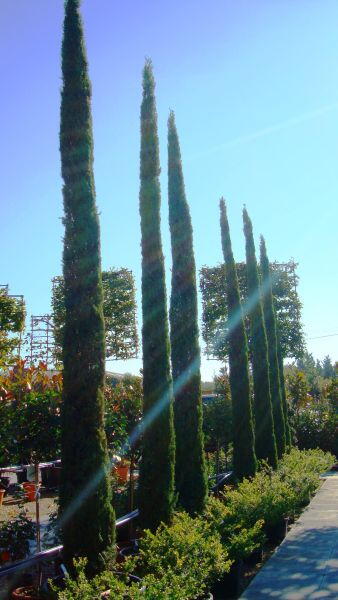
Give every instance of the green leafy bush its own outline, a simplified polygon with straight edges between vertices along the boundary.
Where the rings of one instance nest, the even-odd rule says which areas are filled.
[[[1,523],[0,528],[0,548],[10,551],[11,559],[14,560],[19,560],[25,558],[29,552],[29,540],[34,540],[36,533],[36,526],[30,518],[28,518],[25,511],[21,511],[18,516],[11,520]]]
[[[253,525],[248,527],[243,525],[241,521],[236,522],[230,508],[223,502],[213,497],[209,497],[204,516],[212,529],[220,535],[222,543],[226,548],[229,558],[234,561],[243,559],[249,556],[257,549],[263,546],[265,539],[263,528],[264,523],[262,519],[258,520]],[[232,521],[231,526],[229,526],[229,521]]]
[[[317,449],[302,451],[294,447],[289,454],[285,454],[278,467],[278,473],[279,478],[288,484],[292,495],[292,502],[296,511],[306,504],[309,500],[311,495],[315,492],[319,485],[319,475],[329,469],[335,461],[333,454]]]
[[[88,579],[85,573],[86,563],[86,559],[80,559],[74,562],[74,566],[76,575],[74,579],[67,577],[65,583],[65,590],[59,591],[56,587],[52,585],[52,589],[57,593],[58,600],[101,600],[103,592],[110,590],[109,599],[119,600],[131,598],[128,594],[128,587],[125,581],[121,580],[112,571],[105,571],[101,574],[96,576],[92,579]]]
[[[245,529],[249,532],[260,521],[264,521],[264,531],[269,538],[279,537],[284,517],[293,517],[309,501],[310,497],[319,485],[319,474],[328,469],[334,460],[333,455],[318,450],[302,451],[293,448],[290,453],[285,455],[279,464],[278,469],[274,472],[266,466],[251,479],[245,479],[234,489],[227,491],[223,497],[226,509],[223,522],[224,531],[231,531],[240,533]]]
[[[338,414],[334,408],[333,401],[325,400],[319,403],[309,403],[294,411],[292,415],[292,424],[297,444],[300,449],[308,449],[319,448],[325,451],[333,452],[338,458]]]
[[[136,568],[143,578],[143,583],[150,594],[150,590],[162,589],[162,595],[167,585],[169,596],[161,595],[156,597],[182,600],[191,600],[197,597],[225,572],[229,571],[231,564],[226,549],[222,546],[219,534],[214,527],[203,518],[192,518],[183,512],[175,515],[172,525],[168,526],[161,523],[155,534],[146,529],[140,544],[140,551],[136,559]],[[173,586],[177,588],[178,595],[173,595]],[[150,599],[157,596],[148,595]]]
[[[99,599],[103,591],[110,589],[110,599],[119,600],[158,600],[192,600],[200,597],[209,586],[226,572],[230,570],[231,562],[228,557],[226,549],[222,546],[219,534],[214,526],[203,518],[192,518],[183,512],[175,515],[172,525],[161,524],[154,534],[146,529],[140,543],[140,553],[135,557],[128,558],[122,567],[125,572],[136,572],[142,579],[142,583],[129,585],[127,574],[122,581],[111,571],[106,571],[90,580],[85,576],[85,561],[81,560],[75,563],[76,579],[67,579],[66,589],[58,593],[58,600],[90,600]]]

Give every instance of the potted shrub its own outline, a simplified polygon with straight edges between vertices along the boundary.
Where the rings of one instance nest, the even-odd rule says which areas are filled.
[[[27,517],[26,512],[22,511],[17,517],[9,521],[3,522],[0,527],[0,548],[5,549],[2,551],[9,553],[10,559],[13,560],[19,560],[25,558],[29,552],[29,541],[34,539],[36,530],[35,525],[32,520]]]
[[[208,588],[225,572],[229,571],[231,564],[226,550],[222,546],[219,534],[202,518],[193,518],[183,512],[175,514],[172,525],[161,524],[155,533],[146,530],[140,540],[140,551],[136,556],[126,560],[125,569],[134,571],[140,576],[150,598],[167,598],[173,600],[193,600],[209,596]]]

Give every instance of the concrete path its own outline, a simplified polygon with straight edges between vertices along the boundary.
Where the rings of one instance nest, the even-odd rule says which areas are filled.
[[[338,474],[332,472],[326,475],[324,483],[276,551],[259,572],[245,591],[241,596],[241,600],[263,600],[270,599],[293,600],[303,600],[338,599]]]

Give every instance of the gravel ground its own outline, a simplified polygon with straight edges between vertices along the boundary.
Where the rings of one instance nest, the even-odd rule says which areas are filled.
[[[0,506],[0,522],[12,519],[16,517],[22,509],[18,500],[9,495],[4,497],[2,506]],[[42,496],[40,499],[40,519],[42,523],[47,523],[49,515],[57,509],[55,501],[58,495],[50,493]],[[35,520],[35,502],[24,502],[23,507],[27,512],[27,516]]]

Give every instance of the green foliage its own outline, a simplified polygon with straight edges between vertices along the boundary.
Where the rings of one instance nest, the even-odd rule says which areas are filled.
[[[295,367],[305,375],[306,380],[308,387],[308,393],[316,400],[323,400],[326,394],[327,380],[324,379],[323,374],[323,369],[319,361],[316,362],[312,354],[306,351],[301,358],[297,360]]]
[[[309,400],[309,390],[305,374],[303,372],[296,369],[289,369],[286,377],[287,391],[289,399],[294,409],[297,411],[300,407],[305,405]]]
[[[298,277],[296,273],[297,264],[292,260],[285,264],[274,262],[270,263],[272,275],[272,287],[278,325],[280,330],[283,357],[297,358],[302,355],[304,348],[304,338],[301,321],[301,304],[297,290]],[[214,267],[203,266],[200,270],[200,287],[202,294],[202,335],[207,347],[207,354],[223,361],[228,355],[227,332],[228,317],[225,290],[225,264]],[[246,278],[246,265],[242,262],[236,264],[241,299],[243,306],[248,297]],[[249,324],[246,318],[247,337],[250,338]]]
[[[269,350],[262,304],[261,291],[258,272],[253,234],[251,221],[245,208],[243,208],[243,220],[246,245],[247,283],[248,295],[248,313],[250,324],[250,348],[252,367],[254,395],[253,407],[255,426],[255,448],[257,459],[266,460],[275,469],[277,465],[277,453],[280,458],[285,450],[285,429],[279,388],[274,390],[277,396],[273,398],[274,402],[271,402],[271,392],[269,362]],[[270,326],[271,316],[267,313],[267,319]],[[275,351],[270,354],[277,360]]]
[[[135,282],[132,272],[125,268],[102,271],[103,305],[103,312],[105,324],[106,348],[106,358],[127,359],[136,356],[138,351],[138,340],[136,320]],[[54,327],[53,333],[56,346],[55,351],[55,358],[58,363],[62,361],[62,339],[64,328],[65,314],[64,291],[64,282],[63,277],[54,277],[53,281],[52,296],[52,312]]]
[[[179,141],[173,112],[171,112],[168,121],[168,185],[169,217],[172,257],[172,283],[170,309],[170,328],[171,358],[174,393],[174,417],[176,441],[176,449],[175,482],[179,505],[190,514],[200,512],[205,504],[207,493],[207,482],[203,443],[201,389],[200,358],[197,305],[196,272],[193,244],[193,234],[190,213],[185,193]]]
[[[231,563],[216,531],[201,517],[192,518],[183,512],[175,514],[171,527],[161,524],[154,534],[149,531],[145,531],[140,543],[140,551],[136,559],[137,570],[143,577],[143,584],[147,587],[148,582],[165,581],[166,587],[170,589],[170,583],[172,576],[175,581],[175,585],[180,592],[180,596],[158,596],[165,598],[174,598],[178,600],[191,600],[198,597],[215,581],[225,572],[229,571]]]
[[[257,549],[263,546],[265,539],[263,528],[264,523],[262,519],[257,520],[254,524],[247,525],[240,520],[236,521],[236,515],[232,513],[230,508],[222,501],[210,496],[204,514],[204,518],[211,528],[219,534],[223,545],[226,549],[228,555],[231,560],[236,561],[248,557]]]
[[[316,490],[320,483],[319,474],[327,470],[334,460],[333,456],[318,450],[303,451],[293,448],[289,453],[285,455],[279,463],[277,471],[272,471],[268,468],[264,468],[256,474],[254,478],[250,480],[246,479],[241,482],[236,489],[227,491],[224,495],[224,501],[228,512],[224,517],[224,527],[228,530],[239,530],[243,527],[249,529],[255,526],[258,521],[263,520],[264,524],[264,530],[267,536],[274,539],[283,525],[283,519],[287,516],[292,517],[299,512],[309,500],[312,493]]]
[[[60,455],[60,399],[60,395],[52,391],[37,394],[33,392],[27,393],[21,401],[4,403],[0,408],[0,419],[5,428],[4,437],[1,441],[0,449],[6,439],[4,451],[5,462],[11,464],[26,464],[54,460]]]
[[[0,523],[0,548],[10,551],[11,559],[14,561],[23,559],[29,554],[29,541],[35,539],[36,531],[36,526],[30,518],[28,518],[25,511],[21,511],[15,518],[4,522]]]
[[[223,254],[226,266],[225,286],[229,321],[228,337],[229,341],[229,355],[230,383],[232,403],[233,438],[233,462],[235,475],[239,478],[254,475],[257,465],[254,446],[255,446],[252,414],[247,341],[240,298],[236,268],[231,245],[229,227],[224,199],[220,200],[220,222]]]
[[[203,428],[205,439],[205,447],[208,452],[214,452],[218,449],[223,448],[226,452],[232,440],[232,411],[230,386],[228,377],[226,373],[222,373],[215,378],[215,396],[207,401],[203,403]]]
[[[335,368],[331,361],[330,355],[326,355],[322,362],[322,374],[324,378],[331,378],[335,376]]]
[[[60,444],[61,428],[60,417],[62,381],[59,375],[51,377],[47,374],[47,367],[43,362],[36,366],[26,367],[25,361],[17,361],[13,368],[0,375],[0,421],[1,425],[0,448],[0,465],[5,466],[9,464],[24,464],[55,459],[60,453]]]
[[[331,380],[328,385],[327,390],[327,397],[331,404],[335,412],[338,413],[338,362],[336,362],[334,366],[334,374],[331,379]]]
[[[114,514],[112,509],[107,446],[104,424],[105,335],[104,330],[99,221],[95,199],[95,187],[93,169],[93,148],[91,106],[91,90],[78,0],[67,0],[65,4],[65,15],[62,48],[62,75],[60,143],[63,189],[65,233],[64,237],[63,266],[65,309],[65,321],[62,339],[63,383],[62,427],[62,466],[60,492],[60,511],[65,562],[71,567],[73,557],[82,556],[88,558],[88,572],[95,572],[104,566],[104,553],[114,542]]]
[[[266,250],[265,240],[261,235],[260,252],[260,262],[262,277],[262,303],[268,346],[269,379],[270,383],[271,400],[273,411],[274,428],[278,455],[280,458],[285,450],[285,448],[290,446],[290,436],[287,407],[283,405],[283,396],[280,378],[280,371],[278,355],[278,343],[277,324],[272,289],[270,266]]]
[[[23,331],[25,323],[26,310],[24,301],[22,299],[9,296],[6,289],[0,289],[0,368],[12,364],[15,359],[14,352],[19,343],[19,337],[11,335]]]
[[[338,458],[338,415],[330,401],[326,400],[319,402],[309,402],[300,406],[292,411],[292,425],[297,446],[301,449],[311,449],[320,448],[321,450],[330,452]]]
[[[127,374],[114,385],[105,385],[105,426],[109,450],[113,454],[120,454],[123,449],[123,456],[130,456],[132,452],[135,456],[139,448],[139,438],[134,438],[131,446],[129,437],[135,430],[142,418],[143,401],[142,378],[137,376]]]
[[[173,394],[170,370],[170,352],[164,263],[160,227],[160,189],[159,176],[160,172],[155,93],[155,84],[151,61],[147,59],[143,71],[143,94],[141,111],[140,191],[139,195],[141,223],[142,273],[142,323],[144,415],[143,450],[139,478],[139,499],[140,519],[143,526],[155,530],[161,521],[169,522],[172,517],[175,499],[174,494],[175,445],[173,415]]]
[[[87,563],[86,559],[74,560],[74,571],[76,576],[74,579],[67,577],[65,581],[65,589],[60,591],[54,586],[53,588],[57,595],[58,600],[101,600],[103,592],[110,590],[109,598],[116,600],[127,600],[132,598],[128,593],[128,586],[123,579],[120,578],[110,571],[105,571],[91,579],[87,578],[86,573]]]
[[[286,390],[286,386],[284,368],[284,363],[280,339],[279,328],[278,323],[276,328],[277,338],[277,354],[280,384],[281,395],[282,399],[283,411],[285,422],[285,438],[287,450],[291,447],[292,443],[292,435],[290,423],[290,414],[289,405],[287,399]]]
[[[58,600],[86,600],[99,599],[103,590],[110,590],[109,598],[129,600],[192,600],[200,597],[205,590],[224,573],[229,571],[231,563],[227,556],[227,552],[222,546],[218,532],[202,518],[192,518],[185,513],[176,513],[171,526],[161,524],[155,534],[146,529],[140,541],[140,553],[121,566],[125,572],[136,572],[142,576],[142,583],[129,585],[127,575],[121,580],[111,571],[106,571],[89,581],[85,574],[85,564],[83,560],[76,563],[77,580],[67,579],[66,590],[58,594]]]

